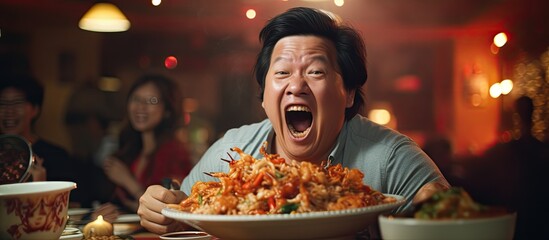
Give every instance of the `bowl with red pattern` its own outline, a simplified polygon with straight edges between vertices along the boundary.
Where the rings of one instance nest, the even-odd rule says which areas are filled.
[[[75,182],[57,181],[43,181],[41,182],[34,182],[16,183],[0,185],[0,239],[59,239],[65,227],[67,220],[67,214],[70,191],[76,188]]]

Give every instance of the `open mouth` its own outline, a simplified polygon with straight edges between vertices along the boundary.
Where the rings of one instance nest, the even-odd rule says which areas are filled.
[[[3,127],[9,129],[9,128],[13,128],[17,126],[19,122],[20,121],[14,120],[3,120],[2,123]]]
[[[151,120],[148,114],[138,113],[133,113],[130,118],[130,122],[133,128],[140,131],[143,130],[148,130],[152,123],[150,122]]]
[[[133,120],[137,123],[146,122],[148,118],[149,117],[145,114],[134,114],[133,116]]]
[[[289,107],[286,111],[286,122],[289,130],[292,136],[296,138],[303,138],[307,135],[310,130],[313,119],[310,109],[306,106],[299,105],[295,105]]]

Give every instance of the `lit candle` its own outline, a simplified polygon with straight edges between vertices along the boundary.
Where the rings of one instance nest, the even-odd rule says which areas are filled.
[[[99,215],[95,221],[89,223],[84,227],[83,232],[84,236],[87,238],[98,236],[112,236],[113,234],[113,228],[112,224],[108,222],[103,219],[102,215]]]

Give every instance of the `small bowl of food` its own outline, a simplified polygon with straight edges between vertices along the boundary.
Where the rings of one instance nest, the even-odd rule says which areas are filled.
[[[0,239],[59,239],[64,229],[68,218],[67,215],[70,191],[76,188],[75,182],[53,181],[44,181],[42,182],[34,182],[16,183],[0,185],[0,226]]]
[[[516,219],[516,212],[510,212],[503,208],[487,206],[474,202],[467,192],[461,188],[451,188],[449,189],[435,193],[430,199],[419,205],[412,216],[398,216],[383,214],[378,217],[381,236],[384,240],[403,239],[420,239],[424,240],[437,239],[480,239],[484,240],[491,239],[498,240],[513,239]]]
[[[0,184],[6,184],[24,182],[30,177],[30,170],[34,163],[33,151],[29,142],[25,139],[17,135],[2,134],[0,137]]]

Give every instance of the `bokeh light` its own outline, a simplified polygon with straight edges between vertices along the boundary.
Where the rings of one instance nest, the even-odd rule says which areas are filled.
[[[165,59],[164,64],[167,69],[173,69],[177,67],[178,61],[176,57],[172,56],[169,56]]]
[[[246,12],[246,17],[249,19],[254,19],[256,16],[256,11],[253,9],[248,9]]]
[[[513,88],[513,81],[509,79],[504,79],[506,80],[501,81],[500,85],[501,87],[501,91],[503,95],[508,95],[506,94],[510,93]]]
[[[495,83],[490,87],[489,92],[491,97],[494,98],[498,98],[502,93],[501,85],[498,81],[498,83]]]
[[[153,6],[159,6],[161,4],[161,0],[152,0],[151,2]]]
[[[99,79],[98,86],[99,89],[106,92],[116,92],[120,90],[122,83],[120,79],[115,77],[104,76]]]
[[[499,53],[500,48],[498,47],[493,43],[490,45],[490,49],[491,53],[495,55]]]
[[[481,106],[482,102],[482,98],[481,94],[476,93],[471,95],[470,100],[472,106],[477,107]]]
[[[340,7],[344,5],[344,0],[334,0],[334,4],[339,7]]]
[[[503,32],[497,33],[494,37],[493,41],[494,45],[501,48],[502,47],[506,44],[508,39],[506,34]]]
[[[383,125],[385,125],[389,123],[391,119],[391,115],[389,111],[385,109],[372,109],[368,115],[369,119],[376,123]]]

